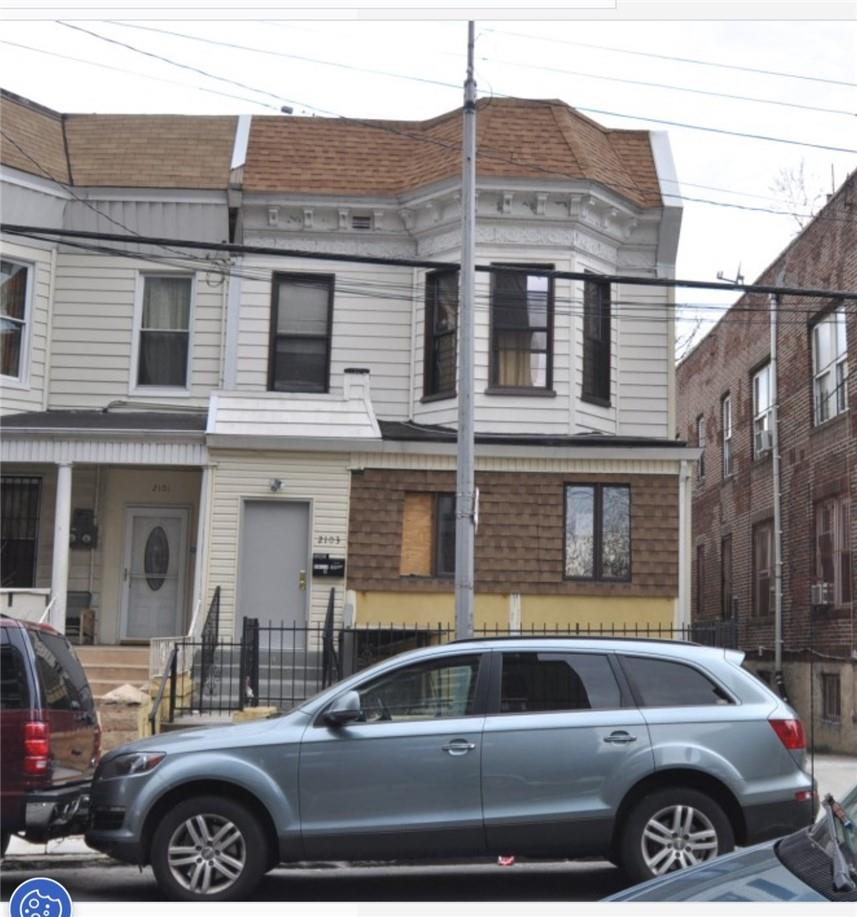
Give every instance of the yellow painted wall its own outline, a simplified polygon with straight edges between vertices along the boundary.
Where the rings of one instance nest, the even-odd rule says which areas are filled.
[[[562,627],[588,625],[593,627],[672,626],[675,599],[663,598],[521,595],[521,629]],[[400,593],[356,592],[356,625],[409,625],[421,627],[455,627],[454,597],[452,593]],[[475,598],[475,629],[509,628],[509,595],[477,594]]]

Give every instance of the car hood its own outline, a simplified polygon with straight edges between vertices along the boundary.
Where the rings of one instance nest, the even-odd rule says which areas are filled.
[[[638,885],[605,899],[609,901],[720,901],[729,902],[752,901],[822,901],[826,900],[782,865],[775,853],[776,842],[772,841],[717,858],[709,863],[676,872]]]
[[[190,728],[174,732],[164,733],[134,741],[109,752],[102,757],[103,762],[121,754],[138,751],[160,751],[172,754],[246,747],[270,741],[270,733],[278,732],[278,742],[286,743],[299,740],[310,718],[300,710],[295,710],[284,716],[254,721],[243,724]]]

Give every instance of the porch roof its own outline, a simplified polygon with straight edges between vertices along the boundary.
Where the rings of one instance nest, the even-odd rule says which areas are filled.
[[[124,430],[128,431],[193,432],[204,432],[206,427],[206,414],[203,410],[198,412],[100,411],[56,411],[32,412],[0,416],[0,427],[5,433],[20,430],[34,431],[38,430],[109,431]]]

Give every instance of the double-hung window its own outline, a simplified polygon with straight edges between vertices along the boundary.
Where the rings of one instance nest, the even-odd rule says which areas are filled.
[[[584,283],[583,326],[583,373],[582,396],[584,400],[609,406],[611,398],[611,308],[610,285],[601,281],[587,279]]]
[[[459,275],[458,271],[435,271],[426,276],[425,307],[424,397],[454,396],[456,384],[456,364]]]
[[[770,451],[772,446],[771,435],[773,406],[771,396],[771,367],[769,362],[754,374],[753,379],[753,449],[755,457]]]
[[[23,264],[3,259],[0,263],[0,376],[21,382],[25,381],[26,367],[27,335],[29,319],[29,296],[30,268]]]
[[[493,271],[491,275],[491,353],[490,384],[491,388],[531,390],[549,390],[552,385],[552,343],[554,295],[554,279],[522,269]],[[553,265],[539,265],[531,269],[552,270]]]
[[[753,602],[752,611],[755,616],[763,617],[772,614],[774,610],[773,529],[772,522],[767,521],[757,525],[753,529],[753,551],[752,555],[753,581]]]
[[[832,591],[830,598],[835,605],[845,605],[851,601],[852,593],[852,558],[850,542],[850,499],[841,496],[825,500],[816,505],[815,518],[815,541],[816,577],[819,582],[828,584]]]
[[[815,424],[820,424],[846,410],[847,406],[847,380],[848,376],[845,310],[843,305],[827,315],[812,327],[813,387],[814,417]]]
[[[722,450],[722,474],[724,479],[730,477],[733,473],[734,469],[733,454],[733,420],[731,395],[727,395],[722,399],[721,406],[723,443]]]
[[[275,274],[273,280],[273,294],[270,341],[269,376],[268,390],[290,392],[310,392],[325,393],[329,391],[329,382],[334,276],[309,274]]]
[[[630,487],[626,485],[584,484],[568,484],[565,488],[565,530],[564,575],[566,579],[578,579],[612,581],[629,581],[631,577],[631,546]]]
[[[193,280],[191,276],[144,274],[142,278],[142,297],[137,342],[136,386],[143,387],[188,388],[191,311]]]

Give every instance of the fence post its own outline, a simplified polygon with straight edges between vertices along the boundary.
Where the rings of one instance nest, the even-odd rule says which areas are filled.
[[[259,624],[258,619],[244,617],[242,623],[242,632],[240,649],[239,680],[239,707],[243,710],[248,700],[251,706],[258,706],[259,674]]]
[[[172,654],[169,677],[170,681],[169,712],[168,720],[171,724],[174,720],[176,703],[177,679],[177,670],[178,648]]]

